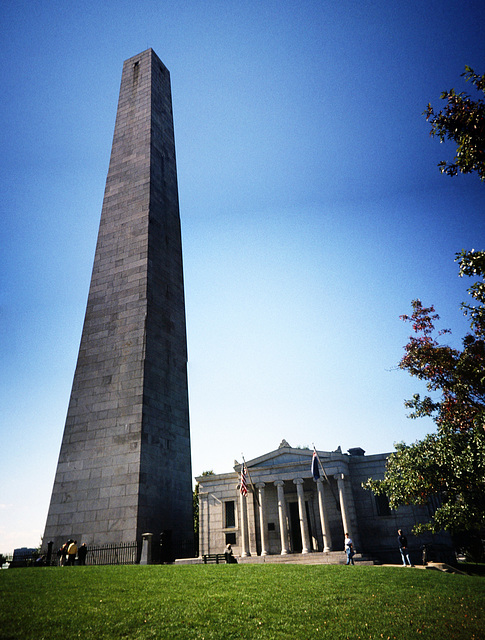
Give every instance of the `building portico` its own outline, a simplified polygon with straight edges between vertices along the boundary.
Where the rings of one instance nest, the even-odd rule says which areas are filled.
[[[203,504],[213,505],[211,517],[211,534],[207,535],[206,507],[200,508],[200,553],[214,553],[230,541],[236,553],[242,556],[297,553],[308,553],[333,550],[332,539],[343,540],[345,526],[349,527],[356,540],[358,535],[352,488],[344,481],[348,475],[348,463],[339,450],[331,453],[320,452],[320,457],[326,476],[314,481],[311,470],[311,450],[292,449],[284,440],[277,450],[246,463],[249,473],[249,493],[244,497],[238,489],[242,464],[235,461],[234,474],[199,476],[199,499]],[[226,511],[232,512],[233,507],[231,503],[238,504],[238,517],[232,526]],[[219,508],[215,507],[220,500]]]
[[[424,521],[430,516],[425,507],[404,507],[397,512],[390,510],[388,504],[362,488],[362,483],[370,477],[382,479],[388,454],[365,456],[363,449],[355,448],[344,454],[340,448],[332,452],[318,451],[320,477],[314,479],[312,471],[313,450],[293,448],[283,439],[278,449],[246,462],[248,492],[246,496],[240,492],[242,463],[235,461],[233,471],[229,473],[204,475],[196,478],[199,485],[199,555],[221,553],[227,544],[231,544],[235,554],[241,557],[277,555],[324,553],[343,550],[344,533],[348,532],[357,550],[385,560],[396,552],[397,527],[405,529],[410,533],[416,521]]]

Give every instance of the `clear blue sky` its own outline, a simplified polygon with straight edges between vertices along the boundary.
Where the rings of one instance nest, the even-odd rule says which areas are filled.
[[[82,328],[112,138],[123,61],[151,46],[171,71],[185,268],[193,471],[227,472],[243,452],[247,460],[276,448],[284,437],[292,446],[314,444],[322,450],[360,446],[368,453],[391,451],[395,441],[412,442],[433,428],[431,423],[407,420],[403,400],[422,388],[396,366],[410,330],[399,319],[415,296],[435,305],[457,346],[467,327],[459,308],[468,283],[458,278],[454,254],[464,248],[483,249],[485,187],[474,175],[452,179],[440,175],[436,163],[453,155],[454,147],[431,139],[423,111],[429,101],[438,107],[443,89],[471,90],[459,77],[467,64],[485,73],[484,0],[374,1],[205,0],[178,2],[144,0],[95,2],[3,0],[0,7],[1,51],[1,168],[0,391],[0,552],[38,544],[44,528]]]

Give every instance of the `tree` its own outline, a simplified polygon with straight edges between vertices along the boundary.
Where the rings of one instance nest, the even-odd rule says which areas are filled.
[[[441,92],[441,99],[446,100],[448,105],[442,110],[436,113],[429,103],[424,114],[431,125],[430,135],[437,136],[442,143],[446,139],[454,140],[458,145],[454,162],[450,163],[443,161],[439,162],[438,166],[441,172],[454,177],[458,172],[463,173],[477,172],[481,181],[485,181],[485,101],[480,98],[474,101],[467,92],[457,93],[453,90]],[[485,93],[485,75],[479,76],[467,65],[462,76],[473,84],[477,91]]]
[[[412,410],[410,417],[432,416],[438,431],[409,446],[399,442],[387,462],[384,480],[368,480],[363,486],[377,494],[386,494],[392,509],[402,504],[423,504],[438,499],[438,507],[429,523],[415,526],[414,532],[448,530],[452,532],[473,531],[485,526],[485,252],[463,251],[456,256],[460,266],[460,276],[473,276],[476,280],[467,291],[479,305],[462,303],[462,310],[470,318],[471,330],[463,339],[461,350],[442,344],[439,339],[450,331],[436,331],[435,324],[439,319],[433,307],[425,307],[418,299],[412,302],[413,314],[402,316],[403,320],[411,323],[413,331],[399,365],[413,376],[426,382],[427,389],[435,395],[421,398],[418,393],[405,405]]]
[[[462,310],[469,319],[471,330],[463,339],[461,351],[440,343],[438,339],[450,332],[446,329],[436,333],[435,324],[440,318],[433,307],[424,307],[419,299],[412,302],[413,314],[401,317],[412,324],[413,331],[398,367],[426,382],[428,391],[438,394],[434,397],[416,395],[404,404],[412,410],[410,418],[429,416],[436,422],[437,431],[409,446],[399,443],[395,445],[396,451],[388,458],[384,480],[369,479],[363,486],[379,495],[386,495],[392,508],[405,504],[425,504],[433,500],[439,504],[430,522],[415,526],[413,532],[449,530],[454,533],[468,533],[471,541],[473,533],[485,529],[485,252],[470,250],[457,254],[460,277],[467,276],[476,279],[468,290],[475,303],[462,303]],[[477,172],[481,181],[485,181],[485,103],[482,98],[475,101],[467,94],[452,90],[441,93],[448,106],[437,114],[429,103],[425,114],[432,127],[431,135],[455,141],[458,146],[453,163],[439,162],[441,172],[451,176],[461,173]],[[465,67],[464,78],[485,94],[485,76],[479,76],[469,67]]]

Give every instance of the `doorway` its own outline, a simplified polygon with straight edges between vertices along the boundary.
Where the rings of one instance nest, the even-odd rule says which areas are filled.
[[[298,504],[297,502],[289,502],[289,507],[291,542],[292,553],[302,553],[302,542],[300,522]]]
[[[291,545],[293,553],[301,553],[303,548],[299,513],[298,502],[290,502],[289,505],[290,533],[291,537]],[[310,506],[308,501],[305,501],[305,512],[307,523],[310,545],[311,549],[312,531],[310,513]]]

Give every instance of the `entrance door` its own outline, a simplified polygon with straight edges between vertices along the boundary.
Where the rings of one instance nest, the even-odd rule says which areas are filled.
[[[291,540],[293,553],[301,553],[303,548],[302,541],[300,521],[298,502],[289,502],[289,509],[290,524],[291,536]],[[311,546],[312,535],[311,520],[309,510],[309,503],[305,500],[305,511],[310,543]]]
[[[291,544],[293,553],[301,553],[302,549],[302,542],[300,522],[299,513],[298,502],[290,502],[289,505],[290,533],[291,531]]]

